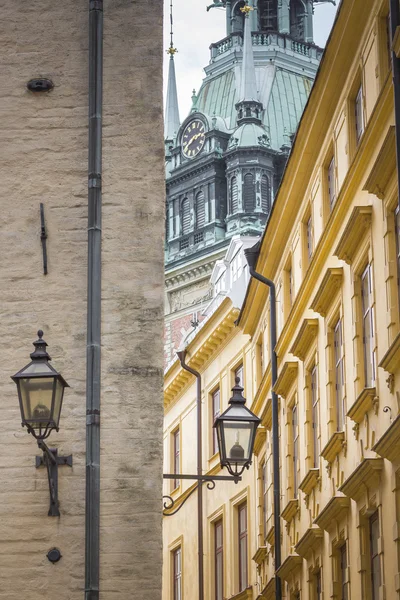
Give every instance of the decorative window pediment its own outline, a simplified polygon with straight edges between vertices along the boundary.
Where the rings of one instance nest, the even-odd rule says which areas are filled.
[[[320,527],[314,525],[314,526],[308,528],[295,547],[296,552],[303,558],[307,558],[308,554],[317,547],[323,538],[324,532]]]
[[[299,485],[299,489],[303,491],[303,493],[308,496],[311,492],[317,485],[320,481],[320,477],[319,468],[310,468],[305,476]]]
[[[291,521],[297,513],[299,509],[299,506],[298,499],[291,499],[286,505],[282,512],[281,513],[281,517],[288,523],[292,522]]]
[[[391,346],[382,359],[378,366],[382,367],[386,371],[393,374],[400,371],[400,332],[396,337]]]
[[[310,308],[324,317],[326,316],[337,294],[341,287],[343,278],[343,267],[338,268],[328,268],[325,274],[317,292],[313,300]]]
[[[303,558],[297,554],[289,554],[280,567],[277,571],[276,571],[280,578],[286,581],[289,581],[294,572],[302,566]]]
[[[261,426],[260,425],[257,429],[254,445],[254,453],[257,457],[264,447],[266,442],[266,431],[265,427]]]
[[[358,206],[354,207],[346,226],[334,253],[338,258],[344,260],[347,264],[351,264],[358,248],[365,234],[371,225],[372,215],[372,206]]]
[[[230,600],[252,600],[253,596],[253,590],[252,586],[251,586],[236,594],[233,596],[231,596]]]
[[[268,552],[268,550],[267,546],[260,546],[257,551],[252,558],[252,559],[257,565],[261,565],[267,556]]]
[[[372,450],[379,454],[382,457],[390,461],[399,461],[400,457],[400,415],[398,415],[391,424],[390,426],[373,447]]]
[[[290,350],[292,354],[301,360],[304,361],[310,349],[312,344],[316,338],[318,333],[318,319],[304,319],[298,334]]]
[[[273,389],[279,395],[284,398],[287,396],[294,382],[297,377],[298,367],[298,362],[294,361],[289,361],[284,363],[280,373]]]
[[[368,178],[366,181],[363,189],[376,196],[382,200],[385,196],[386,190],[392,176],[395,172],[396,166],[395,130],[395,126],[390,126],[387,134]]]
[[[342,485],[338,490],[348,497],[356,501],[365,493],[365,487],[373,490],[375,488],[379,485],[380,477],[384,462],[382,458],[365,458],[358,466]]]
[[[333,496],[314,521],[316,525],[324,530],[329,531],[331,529],[336,527],[336,521],[343,517],[348,510],[350,505],[350,499],[345,496]]]
[[[321,451],[321,455],[328,463],[332,463],[335,458],[341,451],[344,447],[345,443],[345,433],[342,431],[338,432],[335,432],[331,437],[328,442],[325,446]]]
[[[374,407],[376,411],[379,406],[379,400],[376,394],[376,387],[370,387],[368,388],[364,388],[348,411],[347,414],[352,420],[359,424],[363,421],[365,414],[367,413]]]
[[[263,426],[267,428],[267,430],[271,430],[272,428],[272,399],[268,397],[265,407],[261,416],[261,421]]]
[[[276,591],[275,586],[275,577],[272,577],[268,582],[264,588],[261,593],[262,598],[266,600],[275,600],[276,595],[275,592]]]

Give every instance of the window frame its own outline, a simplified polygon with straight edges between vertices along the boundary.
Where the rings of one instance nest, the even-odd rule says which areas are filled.
[[[379,600],[379,589],[382,584],[382,572],[381,568],[379,547],[380,531],[380,518],[379,511],[377,508],[372,515],[368,519],[369,560],[369,566],[371,582],[371,600]],[[378,534],[374,544],[373,535],[373,525],[376,521]],[[379,576],[379,581],[375,582],[374,578],[375,574]],[[378,593],[375,595],[375,583],[377,583]],[[375,572],[375,567],[376,563],[378,566],[376,574]],[[374,547],[376,545],[376,551],[374,554]]]
[[[362,82],[360,82],[355,95],[353,103],[354,115],[354,125],[356,146],[358,146],[364,133],[365,129],[364,99]]]
[[[179,475],[181,472],[181,438],[180,425],[171,432],[172,442],[172,473],[175,475]],[[181,479],[175,478],[171,480],[172,482],[172,491],[174,491],[180,487]]]
[[[223,519],[222,515],[219,519],[213,522],[214,534],[214,590],[215,600],[223,600],[224,590],[224,532]],[[218,574],[219,564],[221,568],[220,580],[221,582],[221,595],[219,595],[218,582]],[[220,526],[221,530],[221,544],[222,545],[218,546],[218,535],[217,530]],[[221,558],[221,562],[218,561],[219,555]]]
[[[310,371],[310,389],[311,411],[312,439],[312,449],[313,453],[312,460],[312,468],[319,468],[320,446],[320,431],[319,408],[319,399],[318,376],[318,365],[314,363]]]
[[[376,342],[375,327],[374,308],[373,285],[372,263],[370,261],[363,267],[359,276],[360,282],[360,296],[361,322],[362,344],[363,365],[364,377],[364,387],[369,388],[374,387],[376,383]],[[367,281],[368,303],[365,299],[366,296],[364,282]],[[367,323],[369,323],[369,334],[367,334]]]
[[[248,586],[248,529],[247,499],[245,501],[240,503],[237,507],[238,531],[237,544],[238,542],[238,572],[239,592],[244,591]],[[241,516],[244,515],[244,523],[245,525],[243,531],[241,528]]]
[[[332,340],[333,348],[332,347],[333,358],[334,386],[336,429],[337,432],[344,431],[345,419],[346,412],[344,403],[345,393],[344,354],[343,331],[343,317],[339,314],[336,318],[333,326],[332,327]],[[340,353],[337,352],[337,339],[336,334],[340,324]],[[338,380],[338,372],[339,368],[341,372],[341,383],[339,389]]]
[[[183,573],[182,564],[182,547],[183,546],[179,545],[171,551],[172,557],[172,594],[173,600],[182,600],[182,571]],[[176,568],[177,563],[178,561],[179,569]],[[180,559],[177,561],[177,556]]]

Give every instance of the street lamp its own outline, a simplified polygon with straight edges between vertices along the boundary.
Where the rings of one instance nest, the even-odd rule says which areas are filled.
[[[252,462],[252,457],[257,427],[261,420],[245,406],[246,400],[243,395],[243,387],[240,386],[240,377],[235,377],[235,385],[232,389],[233,394],[229,401],[229,407],[220,415],[216,419],[213,426],[217,431],[218,443],[220,454],[220,461],[222,467],[226,466],[228,471],[232,476],[236,477],[242,474],[245,468],[249,468]]]
[[[53,429],[59,431],[59,423],[64,393],[65,388],[70,386],[48,361],[52,360],[46,350],[47,344],[43,339],[43,330],[38,330],[38,339],[33,343],[35,350],[30,354],[31,362],[11,377],[17,386],[21,415],[22,426],[36,438],[39,447],[43,452],[43,457],[36,457],[36,468],[43,464],[47,466],[50,492],[50,503],[49,516],[59,516],[58,501],[58,464],[72,466],[72,456],[61,457],[57,455],[57,449],[51,449],[43,442],[50,434]]]

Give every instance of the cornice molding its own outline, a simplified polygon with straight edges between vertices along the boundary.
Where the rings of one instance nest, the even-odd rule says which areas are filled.
[[[365,493],[365,488],[372,490],[379,485],[380,477],[384,462],[383,458],[364,458],[362,461],[353,472],[337,490],[341,492],[346,496],[356,501]]]
[[[333,496],[314,521],[317,526],[326,531],[330,531],[332,529],[336,526],[336,521],[343,517],[348,510],[350,506],[350,499],[345,496]]]
[[[318,328],[319,324],[318,319],[304,319],[297,336],[290,350],[291,353],[302,361],[304,361],[307,355],[311,348],[312,344],[317,337],[318,333]]]
[[[303,558],[307,558],[308,554],[313,550],[316,550],[318,546],[321,542],[324,535],[324,531],[319,527],[314,525],[308,528],[295,547],[296,552]]]
[[[349,265],[352,263],[355,253],[366,233],[371,226],[372,216],[372,208],[371,204],[366,206],[355,206],[350,216],[334,253],[339,259],[343,260]]]
[[[323,317],[325,317],[337,294],[341,289],[343,278],[343,267],[338,268],[328,268],[325,274],[314,298],[312,301],[310,308],[321,315]]]
[[[389,427],[372,448],[372,450],[384,458],[392,462],[400,462],[400,414],[394,420]]]
[[[253,589],[251,585],[250,587],[248,587],[244,590],[239,593],[234,595],[230,597],[230,600],[252,600],[253,596]]]
[[[275,577],[271,577],[268,582],[264,588],[261,593],[262,598],[266,600],[274,600],[275,598],[275,593],[276,589],[275,584]]]
[[[252,559],[257,565],[261,565],[262,563],[265,559],[268,553],[268,549],[267,546],[262,546],[257,549],[257,550]]]
[[[275,384],[273,391],[285,399],[297,377],[298,369],[298,361],[286,361],[283,366]]]
[[[256,434],[254,445],[254,453],[257,457],[260,454],[265,445],[266,441],[266,428],[260,425],[257,429]]]

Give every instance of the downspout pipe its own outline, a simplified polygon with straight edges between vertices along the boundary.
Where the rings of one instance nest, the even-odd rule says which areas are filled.
[[[202,460],[202,415],[201,392],[201,374],[187,365],[185,361],[186,355],[186,350],[176,352],[182,368],[196,377],[197,381],[197,475],[201,477],[203,473]],[[198,480],[197,488],[198,510],[198,596],[199,600],[204,600],[204,559],[203,536],[203,505],[202,482]]]
[[[252,277],[265,285],[269,286],[270,304],[270,337],[271,359],[272,413],[272,443],[273,465],[273,487],[274,509],[274,535],[275,553],[275,596],[276,600],[282,600],[282,593],[281,580],[276,574],[276,572],[281,565],[281,535],[280,504],[280,476],[279,467],[280,463],[279,452],[279,423],[278,398],[274,389],[277,379],[277,356],[275,351],[277,340],[276,299],[276,289],[273,281],[256,272],[255,268],[259,254],[260,246],[259,241],[255,246],[245,249],[244,252],[249,268],[249,272]]]
[[[102,106],[103,50],[103,0],[89,0],[89,129],[88,152],[88,262],[87,303],[87,336],[86,407],[86,494],[85,519],[85,600],[99,600],[100,528],[100,411],[101,357],[101,220],[102,186]]]
[[[394,99],[395,124],[396,142],[396,157],[397,173],[398,195],[398,205],[400,211],[400,60],[392,49],[392,73],[393,77]],[[399,0],[390,0],[390,26],[392,47],[395,38],[396,30],[400,25],[400,13]]]

